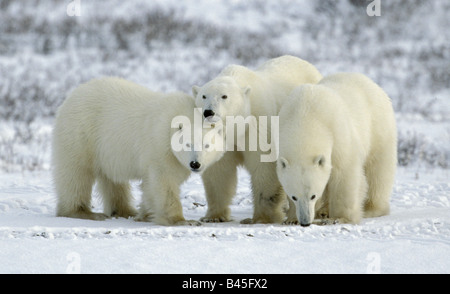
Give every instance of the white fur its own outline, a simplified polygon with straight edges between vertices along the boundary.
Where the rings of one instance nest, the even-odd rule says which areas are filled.
[[[290,56],[283,56],[268,61],[254,71],[240,65],[231,65],[226,68],[214,79],[201,87],[194,86],[193,91],[196,101],[196,105],[204,110],[213,110],[215,115],[211,120],[222,120],[225,124],[227,116],[255,117],[258,123],[260,116],[277,116],[284,99],[298,85],[306,83],[316,83],[321,79],[321,75],[314,66],[298,58]],[[253,219],[243,220],[247,223],[278,223],[283,221],[282,205],[286,198],[276,175],[276,162],[261,162],[261,154],[267,154],[259,149],[251,152],[248,148],[243,152],[227,152],[223,159],[213,165],[203,177],[208,203],[208,212],[202,221],[227,221],[230,217],[230,211],[228,207],[236,191],[237,178],[236,173],[237,165],[243,163],[251,175],[254,206],[254,212]],[[243,135],[248,143],[248,131]],[[268,130],[272,129],[268,118]],[[270,133],[262,135],[268,137],[270,143]]]
[[[280,135],[279,158],[277,171],[279,179],[288,196],[293,199],[296,206],[298,221],[303,225],[311,225],[316,213],[320,217],[344,223],[358,224],[362,217],[374,217],[389,214],[389,202],[395,176],[397,160],[397,134],[394,113],[390,99],[382,89],[364,75],[348,73],[341,73],[324,78],[318,85],[303,85],[294,90],[280,111]]]
[[[54,182],[58,198],[57,211],[58,216],[93,219],[103,219],[109,216],[131,217],[136,215],[136,210],[132,207],[129,181],[134,179],[142,180],[143,199],[138,220],[147,220],[150,216],[157,224],[168,225],[197,224],[195,221],[186,221],[183,216],[179,195],[179,186],[190,176],[190,164],[193,160],[202,164],[198,171],[203,171],[222,156],[224,152],[195,151],[191,148],[176,152],[171,148],[171,139],[174,134],[186,131],[187,126],[171,127],[172,119],[177,116],[185,116],[194,122],[194,99],[183,93],[162,94],[153,92],[144,87],[119,78],[105,78],[93,80],[80,86],[70,94],[58,111],[55,124],[53,140],[53,168]],[[104,204],[104,214],[91,212],[91,195],[93,185],[96,181]],[[202,129],[200,125],[200,134],[206,134],[210,131],[222,134],[219,130]],[[190,143],[191,137],[184,136],[184,143]]]

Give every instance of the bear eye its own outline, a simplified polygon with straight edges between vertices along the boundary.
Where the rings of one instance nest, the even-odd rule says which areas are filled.
[[[312,195],[311,198],[311,200],[314,200],[316,197],[316,195]]]
[[[204,95],[201,97],[204,99],[208,98]]]
[[[186,147],[190,148],[192,146],[188,143],[186,143]]]
[[[205,145],[205,149],[208,149],[210,146],[211,145],[207,144]]]
[[[222,99],[227,99],[229,97],[226,95],[224,95],[223,94]]]
[[[294,196],[291,197],[293,201],[297,201],[298,199]]]

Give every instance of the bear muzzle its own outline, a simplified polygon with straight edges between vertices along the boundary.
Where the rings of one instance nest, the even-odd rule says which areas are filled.
[[[193,172],[199,172],[201,167],[201,163],[200,163],[197,161],[191,161],[190,163],[190,167]]]
[[[213,117],[215,114],[216,113],[212,110],[208,109],[205,109],[203,114],[205,118]]]

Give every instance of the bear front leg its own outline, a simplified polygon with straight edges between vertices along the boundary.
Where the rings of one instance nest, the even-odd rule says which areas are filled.
[[[347,168],[345,173],[340,174],[339,178],[331,176],[328,186],[329,190],[329,217],[332,223],[351,224],[359,224],[363,214],[363,207],[367,191],[367,183],[362,168],[358,167],[353,168]]]
[[[283,210],[283,205],[287,197],[279,182],[277,177],[274,163],[260,163],[260,166],[254,170],[249,172],[251,173],[254,210],[253,219],[245,219],[240,222],[244,224],[267,223],[282,223],[285,217]]]
[[[99,191],[103,198],[104,208],[104,214],[114,217],[122,217],[127,218],[136,216],[137,212],[133,206],[132,208],[132,203],[133,197],[131,193],[131,187],[129,183],[116,183],[111,180],[105,175],[100,175],[98,179],[97,183]]]
[[[240,155],[237,151],[230,151],[225,154],[223,158],[208,168],[206,172],[203,173],[202,178],[204,186],[208,205],[208,209],[206,215],[200,219],[203,222],[227,222],[231,220],[230,215],[230,206],[232,199],[236,193],[238,179],[237,178],[237,167],[239,163]]]
[[[158,175],[152,174],[148,180],[143,182],[142,186],[143,198],[143,202],[140,213],[137,220],[148,220],[148,216],[154,222],[159,225],[169,226],[176,225],[200,225],[200,222],[193,220],[185,220],[182,210],[182,206],[179,197],[180,192],[179,187],[183,181],[180,182],[173,180],[173,175],[162,174]]]

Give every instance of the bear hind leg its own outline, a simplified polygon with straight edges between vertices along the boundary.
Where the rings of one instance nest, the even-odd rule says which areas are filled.
[[[65,217],[95,220],[105,220],[107,216],[101,213],[95,213],[91,211],[91,199],[92,189],[95,179],[93,175],[88,171],[75,168],[67,169],[72,172],[63,171],[61,172],[56,167],[54,175],[55,186],[58,199],[57,200],[57,210],[56,215],[60,217]]]
[[[131,188],[129,183],[116,183],[106,177],[103,175],[98,178],[98,188],[103,198],[104,210],[104,214],[114,217],[122,217],[126,218],[133,217],[137,215],[137,211],[132,206],[133,197],[131,193]]]
[[[382,154],[374,160],[369,161],[365,170],[368,183],[368,195],[364,207],[364,217],[368,218],[373,217],[377,217],[387,215],[390,213],[390,197],[391,195],[395,177],[396,165],[396,158],[391,156],[390,157],[386,154]]]

